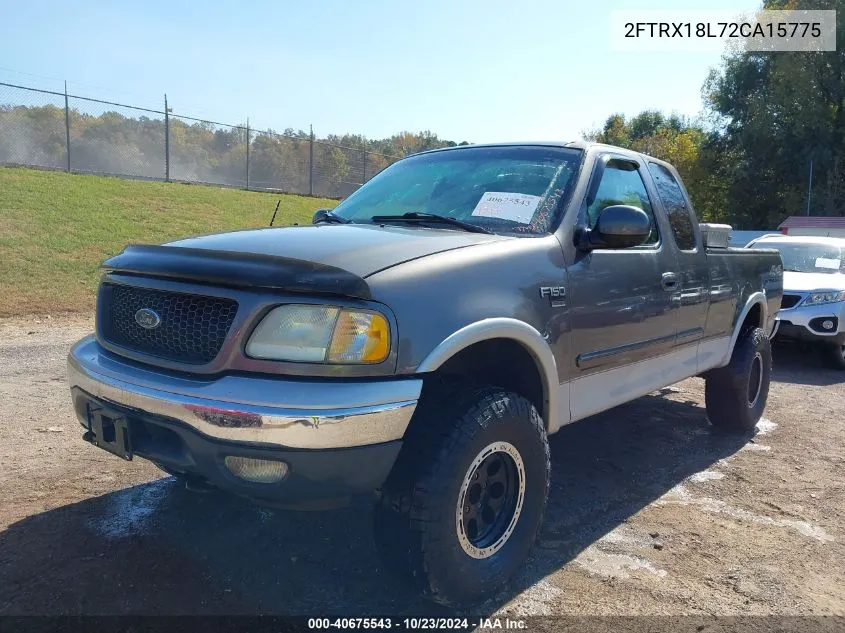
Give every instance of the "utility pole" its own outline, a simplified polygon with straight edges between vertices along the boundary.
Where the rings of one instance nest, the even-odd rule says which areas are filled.
[[[810,161],[809,172],[809,181],[807,201],[807,208],[806,215],[808,216],[810,215],[811,199],[812,194],[813,172],[813,160],[811,157]]]

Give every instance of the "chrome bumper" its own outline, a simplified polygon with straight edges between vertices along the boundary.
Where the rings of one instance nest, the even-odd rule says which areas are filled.
[[[102,349],[92,335],[83,339],[73,347],[68,357],[68,381],[71,388],[78,388],[97,398],[150,414],[179,421],[207,436],[223,440],[266,444],[305,449],[342,448],[375,444],[401,439],[414,412],[422,387],[421,379],[371,380],[305,380],[260,376],[229,375],[213,379],[191,378],[158,372],[125,362]],[[87,426],[86,412],[76,411],[80,421]]]

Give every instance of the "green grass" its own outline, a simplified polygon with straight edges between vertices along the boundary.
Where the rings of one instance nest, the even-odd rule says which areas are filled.
[[[186,236],[242,228],[267,226],[277,201],[281,201],[275,224],[308,223],[314,210],[321,207],[334,207],[337,201],[307,197],[252,192],[208,186],[138,181],[17,168],[0,168],[0,316],[89,311],[93,307],[100,263],[130,243],[158,243]]]

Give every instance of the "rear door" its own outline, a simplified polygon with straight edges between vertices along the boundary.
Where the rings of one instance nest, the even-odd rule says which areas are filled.
[[[671,298],[677,306],[677,332],[676,347],[682,347],[697,342],[703,336],[709,301],[710,280],[708,261],[687,195],[676,172],[665,164],[649,161],[648,170],[654,187],[656,200],[661,207],[670,227],[667,246],[674,249],[677,262],[676,270],[678,286]]]

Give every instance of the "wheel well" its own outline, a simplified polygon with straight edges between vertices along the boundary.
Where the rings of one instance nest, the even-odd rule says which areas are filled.
[[[543,379],[534,357],[529,353],[523,345],[513,339],[497,338],[473,344],[457,353],[437,369],[435,373],[442,377],[460,378],[478,384],[489,384],[523,396],[535,406],[543,419],[548,422],[547,417]]]
[[[740,337],[744,336],[749,331],[755,328],[765,326],[762,319],[762,308],[761,303],[758,302],[753,305],[749,311],[740,327]]]

